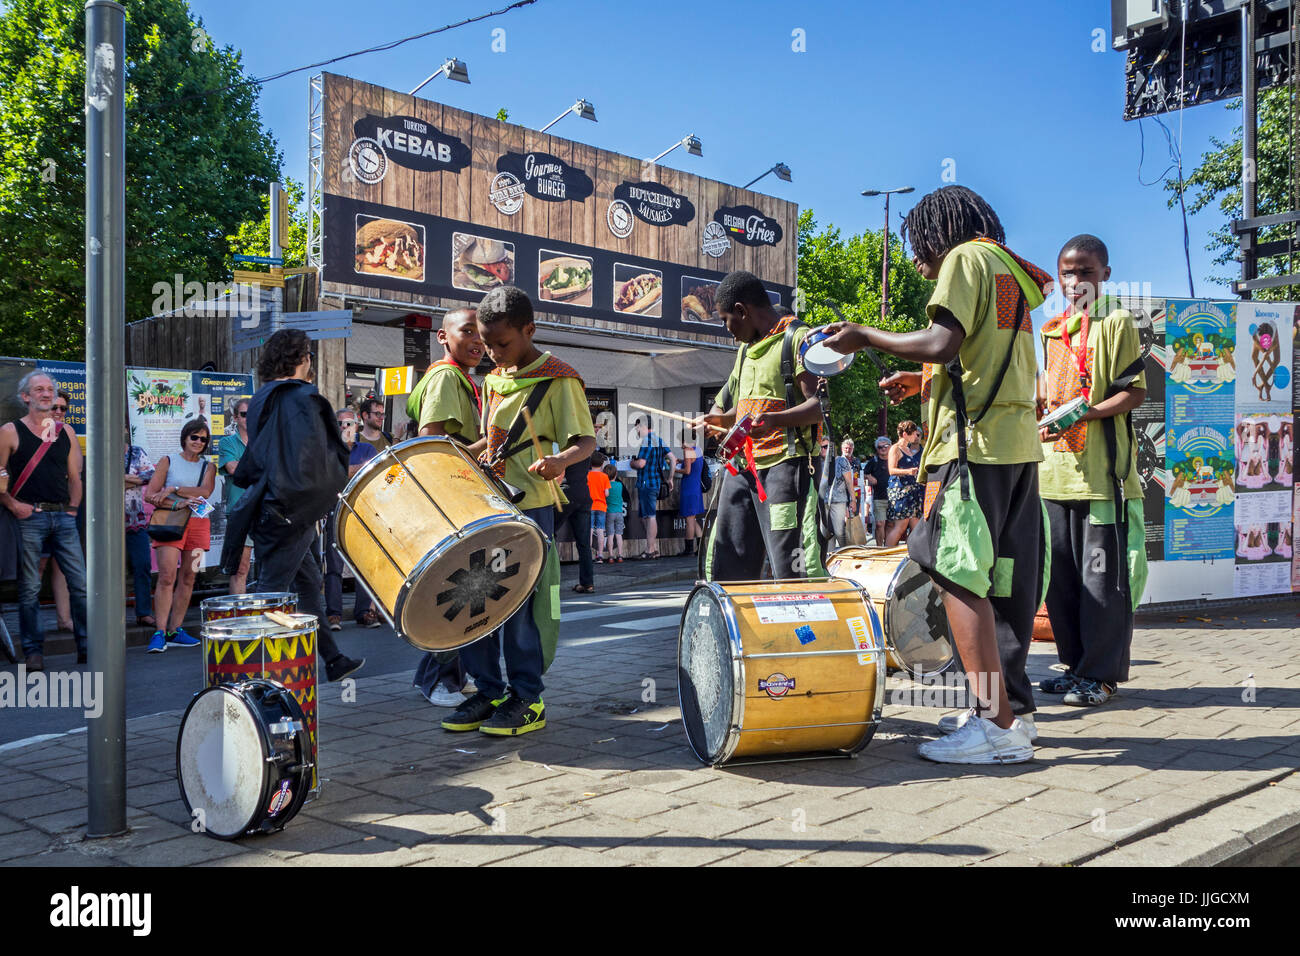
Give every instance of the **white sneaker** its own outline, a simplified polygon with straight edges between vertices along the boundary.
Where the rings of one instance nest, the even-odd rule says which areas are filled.
[[[1033,746],[1022,727],[1015,725],[1004,731],[985,718],[972,717],[965,722],[961,728],[948,736],[923,743],[918,748],[919,755],[934,762],[965,764],[998,764],[1026,762],[1033,758]]]
[[[938,722],[938,729],[941,734],[948,735],[958,731],[976,713],[973,707],[961,713],[943,716]],[[1015,717],[1016,723],[1032,743],[1038,739],[1038,732],[1032,714],[1026,714]]]
[[[426,695],[426,699],[434,706],[447,707],[457,707],[468,699],[464,694],[437,685],[430,694]]]

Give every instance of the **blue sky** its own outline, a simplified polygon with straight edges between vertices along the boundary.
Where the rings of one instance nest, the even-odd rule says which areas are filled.
[[[944,0],[782,3],[763,0],[641,4],[587,0],[539,0],[532,6],[388,51],[351,59],[327,69],[389,87],[409,91],[450,55],[467,61],[471,85],[438,79],[420,94],[489,116],[505,106],[512,122],[540,128],[582,95],[595,103],[599,124],[566,117],[554,133],[638,157],[650,157],[692,131],[703,140],[703,158],[675,151],[664,164],[739,185],[781,160],[792,168],[793,183],[768,177],[756,187],[814,210],[818,220],[851,233],[882,228],[882,200],[860,197],[861,189],[914,185],[918,191],[891,203],[892,227],[920,194],[943,185],[944,168],[991,201],[1014,249],[1053,272],[1059,245],[1077,232],[1094,232],[1109,244],[1115,281],[1147,283],[1155,296],[1187,296],[1180,213],[1166,208],[1166,191],[1139,185],[1139,125],[1122,121],[1124,55],[1109,48],[1109,3],[1104,0],[971,2]],[[507,0],[393,1],[367,5],[333,0],[190,0],[216,43],[240,49],[251,75],[262,76],[398,38],[504,6]],[[307,72],[265,85],[261,113],[285,153],[285,175],[306,181]],[[1229,138],[1240,116],[1217,103],[1165,117],[1177,138],[1180,123],[1186,170],[1193,168],[1214,137]],[[1227,288],[1211,285],[1207,233],[1222,221],[1214,209],[1190,219],[1192,270],[1198,296],[1228,297]],[[1154,180],[1170,162],[1161,130],[1147,119],[1144,180]],[[1106,52],[1093,52],[1094,30],[1106,30]],[[493,29],[504,28],[505,52],[493,52]],[[802,30],[807,52],[792,51],[795,30]]]

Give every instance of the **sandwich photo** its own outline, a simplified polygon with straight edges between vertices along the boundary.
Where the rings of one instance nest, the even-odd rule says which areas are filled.
[[[424,280],[425,245],[423,228],[412,224],[386,219],[358,215],[355,239],[355,272],[399,278],[418,282]]]
[[[685,276],[681,280],[681,316],[683,321],[716,325],[722,324],[715,304],[718,282]]]
[[[593,261],[585,257],[557,256],[543,249],[539,254],[539,277],[538,298],[544,300],[560,301],[579,306],[592,306]]]
[[[515,251],[512,243],[459,233],[453,235],[453,285],[457,288],[473,291],[485,291],[511,282],[515,272]]]
[[[662,317],[662,274],[656,271],[641,270],[638,266],[616,265],[614,291],[614,309],[619,312],[643,315],[653,317]]]

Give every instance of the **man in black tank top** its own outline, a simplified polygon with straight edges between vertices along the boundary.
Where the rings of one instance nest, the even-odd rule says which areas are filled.
[[[47,546],[67,578],[79,664],[86,661],[86,575],[76,520],[82,497],[82,452],[72,427],[58,424],[51,413],[57,390],[49,375],[32,371],[21,380],[17,395],[29,411],[19,420],[0,427],[0,467],[9,473],[8,493],[0,495],[0,501],[18,520],[21,536],[19,586],[20,633],[28,671],[43,670],[43,634],[39,622],[40,554]]]

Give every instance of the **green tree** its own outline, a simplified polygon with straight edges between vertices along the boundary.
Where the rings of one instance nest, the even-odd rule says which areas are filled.
[[[282,160],[274,140],[263,128],[257,106],[257,87],[248,84],[238,51],[216,47],[184,0],[134,0],[126,6],[126,320],[130,321],[151,315],[155,282],[170,285],[178,272],[185,281],[226,282],[227,235],[258,213]],[[84,12],[82,0],[13,0],[0,15],[0,137],[0,249],[0,352],[49,358],[81,358],[84,354]]]
[[[1227,284],[1240,278],[1240,269],[1236,258],[1239,248],[1238,239],[1230,230],[1230,222],[1243,216],[1242,178],[1242,127],[1238,126],[1230,143],[1211,137],[1214,149],[1203,154],[1201,162],[1184,180],[1184,191],[1192,194],[1187,204],[1189,213],[1195,213],[1216,202],[1225,220],[1210,232],[1210,242],[1204,247],[1215,254],[1214,262],[1226,270],[1208,277],[1210,281]],[[1290,101],[1294,91],[1284,86],[1263,91],[1259,97],[1257,138],[1256,205],[1259,216],[1284,212],[1294,209]],[[1300,265],[1300,256],[1259,259],[1259,277],[1295,273]],[[1252,297],[1261,300],[1278,301],[1300,299],[1300,285],[1256,291]],[[1259,242],[1283,239],[1300,233],[1293,224],[1259,230]],[[1171,207],[1177,203],[1177,181],[1166,179],[1165,188],[1175,194],[1168,202]],[[1243,104],[1240,98],[1227,103],[1228,110],[1240,110]]]
[[[287,179],[284,184],[289,206],[289,226],[287,235],[280,238],[285,269],[306,266],[307,218],[303,204],[305,193],[303,185],[292,179]],[[262,210],[260,218],[248,220],[240,224],[235,233],[227,237],[231,254],[260,255],[269,255],[270,243],[270,193],[264,193],[261,199]],[[228,268],[235,268],[236,264],[232,257],[228,263]],[[246,269],[251,267],[239,263],[238,268]]]
[[[881,328],[881,281],[883,246],[881,233],[873,232],[843,238],[839,229],[831,225],[819,231],[811,208],[801,211],[798,223],[798,280],[800,316],[812,326],[837,321],[834,312],[823,303],[829,298],[839,303],[845,319]],[[860,356],[848,370],[830,380],[831,421],[838,434],[853,437],[860,453],[870,453],[869,444],[878,434],[879,409],[886,404],[890,423],[921,419],[920,401],[915,397],[891,407],[878,387],[881,372],[864,356]],[[889,318],[883,327],[893,331],[912,331],[926,326],[925,307],[933,284],[921,277],[904,251],[900,236],[890,233]],[[916,368],[912,364],[882,355],[878,356],[892,369]]]

